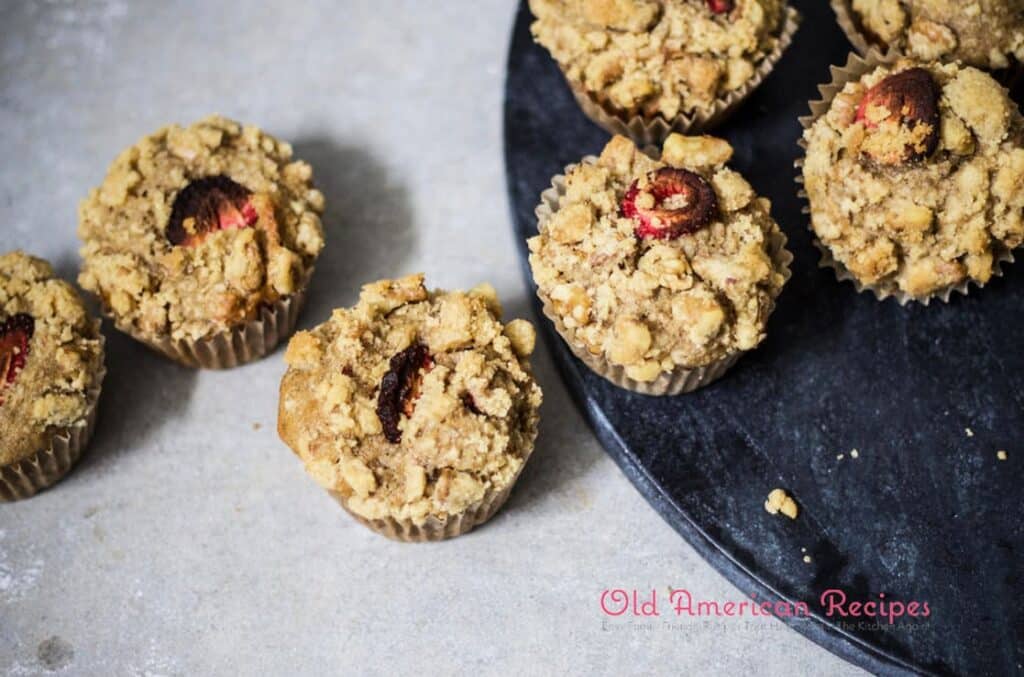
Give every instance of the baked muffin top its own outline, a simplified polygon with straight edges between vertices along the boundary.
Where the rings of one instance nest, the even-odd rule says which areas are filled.
[[[877,42],[884,46],[894,46],[903,54],[924,61],[959,61],[981,68],[1006,68],[1010,63],[1010,56],[1024,62],[1024,4],[1019,0],[851,0],[851,6],[863,29]]]
[[[78,294],[70,284],[54,277],[54,272],[49,263],[16,250],[0,256],[0,466],[26,459],[49,446],[49,435],[61,428],[84,425],[90,406],[90,391],[97,388],[103,360],[103,351],[98,322],[90,318]]]
[[[1022,214],[1024,207],[1024,121],[1001,87],[988,75],[970,66],[929,64],[903,60],[889,66],[880,66],[838,92],[828,111],[803,133],[807,148],[803,174],[810,203],[812,226],[819,239],[862,284],[891,292],[901,291],[919,300],[970,280],[983,284],[992,276],[1000,254],[1019,245],[1024,237]]]
[[[324,241],[320,218],[325,198],[312,184],[312,169],[303,161],[292,161],[292,147],[253,127],[213,115],[185,129],[174,124],[144,138],[120,154],[109,169],[105,180],[79,205],[83,266],[79,281],[84,288],[97,294],[120,326],[146,336],[194,340],[224,331],[257,316],[260,307],[298,290],[305,283]]]
[[[775,47],[783,18],[784,0],[530,0],[530,7],[537,20],[530,27],[535,40],[551,52],[570,81],[585,89],[601,102],[625,114],[649,117],[659,114],[669,120],[698,108],[709,108],[714,101],[751,80],[759,64]]]
[[[688,137],[672,133],[665,142],[660,161],[649,158],[624,137],[614,136],[594,163],[577,164],[566,173],[565,192],[554,215],[540,226],[540,234],[529,240],[531,268],[542,298],[547,298],[577,346],[624,368],[628,377],[645,383],[677,367],[696,368],[754,347],[765,337],[765,325],[787,276],[781,231],[770,215],[770,201],[757,196],[747,180],[724,165],[734,152],[726,141],[711,137]]]
[[[491,491],[499,491],[514,482],[531,450],[537,429],[541,392],[531,374],[528,359],[536,343],[534,327],[524,319],[501,324],[501,309],[492,286],[482,285],[469,292],[427,291],[421,274],[364,285],[356,307],[336,310],[328,321],[309,331],[298,332],[290,341],[285,357],[289,368],[281,383],[278,434],[304,462],[306,469],[322,486],[345,497],[348,509],[368,519],[390,517],[422,523],[428,518],[460,514]]]

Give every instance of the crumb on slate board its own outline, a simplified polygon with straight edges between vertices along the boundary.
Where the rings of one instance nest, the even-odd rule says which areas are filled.
[[[770,492],[764,504],[765,510],[771,514],[781,513],[791,519],[796,519],[799,512],[796,502],[781,488],[776,488]]]

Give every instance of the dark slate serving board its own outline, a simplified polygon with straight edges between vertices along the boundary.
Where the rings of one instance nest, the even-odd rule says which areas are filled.
[[[1024,583],[1022,579],[1024,483],[1024,263],[1009,267],[1005,276],[946,305],[901,307],[891,300],[880,303],[819,267],[793,180],[800,117],[832,65],[844,63],[849,46],[825,0],[793,0],[805,18],[794,44],[770,78],[719,133],[737,149],[732,165],[773,201],[773,212],[790,239],[794,273],[771,320],[766,341],[717,383],[696,393],[670,398],[650,398],[615,388],[578,363],[540,314],[544,334],[566,383],[607,451],[660,515],[743,592],[765,599],[804,600],[815,617],[788,621],[797,630],[842,657],[877,673],[1016,674],[1024,663]],[[532,285],[524,240],[536,232],[534,208],[552,176],[583,155],[598,152],[609,137],[580,113],[553,60],[529,39],[529,12],[522,3],[509,50],[505,111],[506,166],[513,218],[525,275]],[[818,598],[828,588],[841,588],[851,599],[928,601],[931,617],[888,626],[826,618]],[[764,498],[775,487],[785,487],[798,501],[802,510],[796,522],[764,512]],[[1007,461],[996,460],[999,448],[1010,452]],[[803,547],[814,561],[805,565]]]

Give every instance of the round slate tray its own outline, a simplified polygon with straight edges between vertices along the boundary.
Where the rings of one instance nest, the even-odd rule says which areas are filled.
[[[1021,576],[1024,403],[1024,275],[1021,262],[983,289],[926,307],[880,303],[819,267],[793,180],[799,125],[818,84],[829,80],[828,65],[845,63],[849,47],[825,1],[793,0],[804,16],[803,27],[775,72],[719,133],[737,149],[732,165],[773,201],[773,212],[790,239],[794,274],[770,323],[767,340],[719,382],[694,394],[655,399],[619,390],[578,363],[538,311],[543,331],[567,385],[606,449],[654,508],[695,548],[742,591],[761,600],[805,600],[814,617],[786,620],[798,631],[846,659],[879,673],[1014,674],[1024,665],[1024,583]],[[597,153],[609,137],[581,114],[552,59],[529,39],[529,12],[522,4],[509,51],[505,109],[506,166],[514,225],[527,280],[525,239],[537,232],[533,209],[553,175],[586,154]],[[819,596],[830,587],[843,590],[851,600],[928,601],[931,617],[890,624],[866,619],[825,617]],[[798,500],[802,512],[796,522],[765,513],[762,502],[773,487],[785,487]],[[996,460],[999,448],[1010,452],[1007,461]]]

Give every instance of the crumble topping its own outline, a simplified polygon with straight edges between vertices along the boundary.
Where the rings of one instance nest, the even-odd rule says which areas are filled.
[[[796,519],[799,513],[799,509],[796,503],[791,496],[781,488],[776,488],[770,492],[765,502],[764,507],[767,512],[774,515],[780,513],[791,519]],[[806,557],[804,561],[809,561]]]
[[[44,260],[16,251],[0,256],[0,322],[3,326],[1,360],[6,368],[0,387],[0,465],[7,465],[28,457],[49,446],[48,434],[57,429],[84,423],[89,408],[88,393],[94,386],[103,361],[103,355],[97,323],[89,317],[80,297],[70,284],[55,277],[52,267]]]
[[[866,32],[877,42],[896,47],[902,53],[923,61],[960,61],[976,67],[995,69],[1009,67],[1011,57],[1024,62],[1024,13],[1018,0],[852,0],[851,6]]]
[[[554,56],[569,80],[626,115],[640,114],[649,117],[659,114],[670,120],[679,114],[710,106],[715,100],[751,80],[760,62],[775,48],[783,19],[784,0],[736,0],[732,2],[707,2],[703,0],[530,0],[530,7],[536,19],[530,28],[534,38]]]
[[[292,160],[292,147],[254,127],[213,115],[186,128],[172,125],[140,140],[115,159],[102,183],[79,206],[79,234],[85,244],[81,251],[85,263],[78,282],[97,296],[118,321],[145,335],[197,340],[257,317],[260,307],[297,291],[309,274],[324,242],[320,216],[325,197],[312,186],[312,168],[305,162]]]
[[[534,280],[570,333],[567,339],[625,369],[629,378],[648,382],[678,366],[691,368],[707,365],[736,352],[753,349],[765,336],[765,325],[786,278],[772,243],[781,240],[781,232],[769,212],[771,202],[758,196],[742,175],[724,166],[734,151],[726,141],[709,136],[691,137],[673,134],[665,142],[661,160],[652,160],[621,135],[612,139],[594,164],[582,163],[571,168],[566,175],[566,191],[555,214],[528,243]],[[652,224],[624,214],[623,203],[627,196],[654,209],[656,197],[645,191],[665,167],[684,168],[712,188],[716,207],[706,225],[692,232],[676,231],[672,237],[647,236]],[[635,182],[642,191],[635,197],[631,188]]]
[[[298,332],[290,341],[285,357],[289,368],[282,381],[278,427],[281,437],[303,461],[309,474],[328,490],[342,494],[350,511],[371,520],[388,516],[421,524],[429,517],[444,518],[464,511],[486,495],[503,489],[513,483],[530,453],[537,430],[541,392],[531,375],[529,361],[535,342],[535,329],[524,319],[501,324],[501,308],[492,286],[484,284],[468,292],[427,291],[421,274],[364,285],[356,307],[336,310],[328,321],[309,331]]]
[[[924,298],[970,279],[983,284],[993,276],[999,255],[1024,241],[1024,120],[1002,89],[989,75],[970,67],[916,63],[905,59],[891,66],[881,66],[858,81],[846,84],[825,114],[803,133],[808,148],[803,173],[810,204],[813,230],[835,258],[864,284]],[[927,71],[937,85],[938,120],[934,148],[930,154],[916,156],[905,153],[907,137],[892,133],[880,135],[857,112],[871,89],[891,76],[910,69]],[[927,123],[913,119],[914,129],[932,132]],[[886,163],[875,161],[877,154],[899,160]],[[890,140],[890,146],[879,148],[879,137]]]

